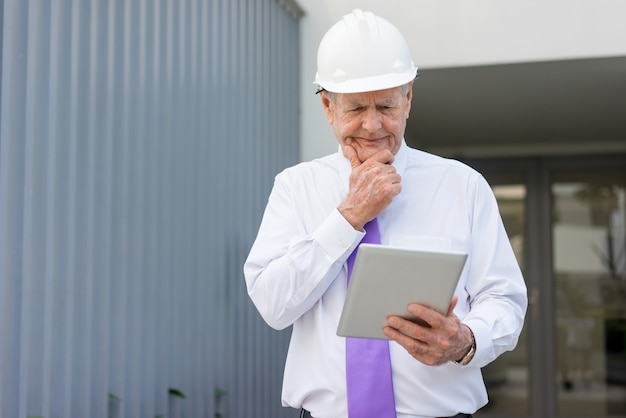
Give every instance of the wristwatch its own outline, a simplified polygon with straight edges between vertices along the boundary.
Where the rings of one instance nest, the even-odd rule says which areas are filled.
[[[453,362],[459,365],[464,366],[470,363],[474,356],[476,351],[476,345],[475,338],[473,333],[470,328],[470,332],[472,337],[472,344],[469,350],[465,356],[461,359]]]

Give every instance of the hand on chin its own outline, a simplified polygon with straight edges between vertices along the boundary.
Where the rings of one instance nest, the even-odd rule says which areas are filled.
[[[347,145],[350,145],[355,150],[360,161],[363,162],[370,158],[375,154],[380,151],[386,148],[386,144],[382,144],[381,142],[375,142],[373,141],[369,142],[365,141],[353,141]]]

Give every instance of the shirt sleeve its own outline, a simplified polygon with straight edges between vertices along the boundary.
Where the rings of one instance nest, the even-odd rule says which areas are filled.
[[[471,328],[474,333],[476,341],[476,353],[470,365],[482,368],[504,352],[515,348],[522,329],[527,307],[527,289],[502,221],[495,196],[482,176],[478,179],[471,222],[472,228],[472,236],[469,278],[466,287],[470,297],[470,309],[468,314],[463,318],[463,322]]]
[[[318,301],[334,280],[339,276],[345,262],[364,234],[355,230],[336,209],[332,210],[324,217],[316,213],[317,207],[293,198],[291,191],[289,177],[283,173],[277,176],[255,241],[244,265],[244,274],[249,295],[264,320],[274,329],[282,329],[292,324]],[[319,218],[314,227],[310,228],[311,219]],[[305,225],[304,218],[310,223]]]

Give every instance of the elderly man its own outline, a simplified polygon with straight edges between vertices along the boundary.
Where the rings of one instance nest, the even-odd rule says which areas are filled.
[[[355,10],[329,29],[319,45],[316,79],[323,109],[339,144],[338,153],[292,167],[277,175],[256,240],[244,267],[248,293],[266,323],[277,329],[294,326],[285,368],[282,405],[302,410],[301,415],[319,418],[446,417],[468,417],[488,402],[480,369],[502,353],[515,347],[522,327],[527,305],[526,287],[505,232],[492,191],[482,176],[464,164],[409,148],[404,141],[405,126],[411,110],[412,88],[418,73],[401,33],[388,21],[367,11]],[[465,252],[469,256],[446,315],[416,303],[407,307],[408,313],[426,320],[424,325],[390,314],[382,333],[390,340],[367,340],[338,337],[336,332],[347,291],[348,259],[375,222],[379,243],[425,250]],[[361,348],[359,344],[376,343],[376,348]]]

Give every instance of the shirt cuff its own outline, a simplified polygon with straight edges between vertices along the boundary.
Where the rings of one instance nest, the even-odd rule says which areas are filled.
[[[493,352],[493,347],[492,338],[489,329],[484,324],[484,323],[478,320],[468,320],[462,322],[469,327],[474,335],[476,350],[473,359],[469,362],[467,366],[483,367],[493,360],[494,357]]]
[[[313,237],[332,259],[337,260],[344,258],[345,261],[363,238],[365,232],[355,230],[352,226],[341,214],[336,208],[333,211],[318,228],[313,234]]]

